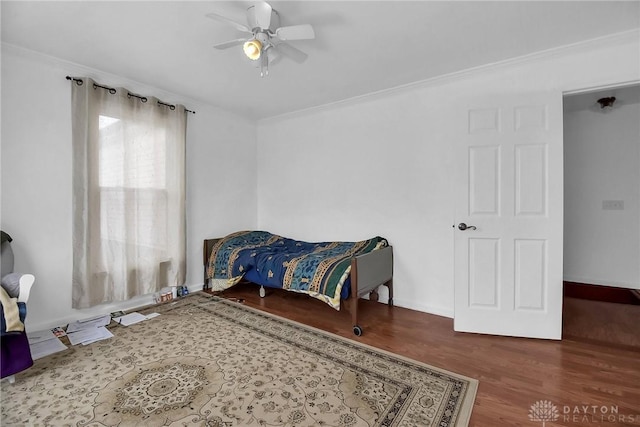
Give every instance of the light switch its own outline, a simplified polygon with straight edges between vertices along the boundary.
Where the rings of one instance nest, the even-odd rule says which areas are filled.
[[[622,200],[604,200],[602,203],[602,209],[605,210],[624,210],[624,201]]]

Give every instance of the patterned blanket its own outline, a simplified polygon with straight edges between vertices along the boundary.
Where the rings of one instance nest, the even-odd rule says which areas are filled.
[[[263,231],[241,231],[229,235],[223,238],[214,245],[207,267],[207,278],[212,279],[227,279],[229,286],[237,283],[243,278],[256,284],[304,293],[324,301],[339,311],[341,292],[351,268],[351,258],[387,246],[387,241],[379,237],[357,242],[328,242],[310,243],[286,238]]]

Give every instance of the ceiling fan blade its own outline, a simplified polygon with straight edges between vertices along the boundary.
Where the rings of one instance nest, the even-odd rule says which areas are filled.
[[[286,43],[280,43],[273,48],[283,55],[288,57],[298,63],[303,63],[307,59],[308,55],[300,50]]]
[[[234,39],[236,40],[232,40],[214,45],[213,47],[217,49],[225,49],[243,44],[246,40],[247,39]]]
[[[278,28],[275,32],[276,36],[281,40],[285,41],[290,40],[306,40],[315,38],[315,34],[312,26],[308,24],[299,25],[289,26]]]
[[[270,25],[271,21],[272,8],[267,2],[261,1],[256,3],[253,7],[254,7],[255,18],[258,26],[262,29],[268,29]]]
[[[240,31],[253,34],[252,33],[252,31],[246,26],[224,16],[220,15],[216,13],[210,13],[206,15],[206,16],[211,19],[228,24]]]

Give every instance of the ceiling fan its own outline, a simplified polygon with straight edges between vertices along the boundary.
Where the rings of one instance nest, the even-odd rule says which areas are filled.
[[[262,78],[268,74],[268,66],[275,61],[282,55],[288,57],[296,62],[301,63],[306,60],[307,54],[287,43],[286,41],[315,39],[315,34],[312,26],[308,24],[280,27],[280,18],[278,12],[267,3],[262,1],[254,4],[247,9],[247,25],[242,24],[216,13],[206,14],[210,18],[225,23],[248,35],[247,37],[232,40],[214,45],[215,49],[225,49],[242,45],[244,53],[249,59],[259,64]]]

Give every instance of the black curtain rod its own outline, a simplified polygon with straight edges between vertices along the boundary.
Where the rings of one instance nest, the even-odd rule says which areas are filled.
[[[109,91],[110,94],[116,94],[116,89],[110,87],[99,85],[94,82],[94,89],[101,88]],[[147,101],[147,97],[142,96],[127,92],[127,96],[130,98],[133,97],[138,98],[141,102],[146,103]],[[74,82],[80,86],[84,83],[82,79],[74,78],[66,75],[66,79]],[[156,102],[160,105],[165,106],[171,109],[171,110],[175,110],[175,105],[170,104],[159,101]],[[195,114],[196,112],[185,108],[185,112]]]

